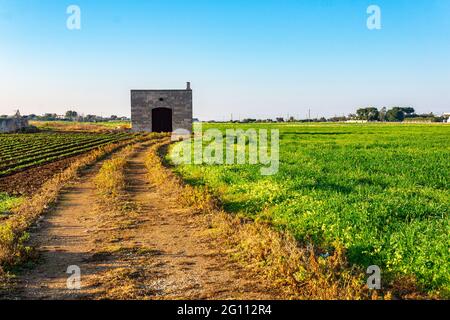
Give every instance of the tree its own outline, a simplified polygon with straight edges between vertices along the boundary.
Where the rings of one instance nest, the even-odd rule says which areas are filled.
[[[47,121],[55,121],[57,118],[57,114],[51,113],[45,113],[41,118],[42,120]]]
[[[67,111],[65,115],[65,118],[68,119],[74,119],[78,117],[78,113],[75,111]]]
[[[400,121],[400,122],[404,120],[405,116],[405,114],[402,109],[403,108],[395,107],[387,111],[386,116],[387,121],[396,122]]]
[[[400,108],[404,113],[406,117],[410,117],[414,115],[415,113],[415,109],[411,107],[402,107],[404,108]]]
[[[84,119],[86,122],[96,122],[97,116],[88,114],[88,115],[85,116]]]
[[[370,107],[368,108],[361,108],[357,110],[357,112],[358,118],[362,120],[375,121],[379,119],[379,112],[377,108]]]
[[[366,108],[361,108],[356,111],[358,112],[356,112],[359,119],[367,119],[367,117]]]
[[[377,121],[379,118],[379,112],[377,108],[367,108],[368,112],[368,120],[371,121]]]

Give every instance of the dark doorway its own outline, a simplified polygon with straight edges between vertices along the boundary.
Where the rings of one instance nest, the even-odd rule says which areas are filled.
[[[168,108],[156,108],[152,110],[152,131],[155,132],[171,132],[173,131],[172,124],[172,110]]]

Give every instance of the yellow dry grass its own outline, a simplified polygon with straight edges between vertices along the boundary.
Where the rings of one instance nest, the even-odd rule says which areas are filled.
[[[107,123],[109,122],[101,123],[89,123],[77,122],[55,121],[30,121],[30,124],[42,130],[66,131],[69,132],[100,132],[123,131],[127,131],[131,129],[131,123],[123,122],[117,122]]]
[[[121,152],[116,155],[111,159],[104,162],[99,172],[94,179],[94,182],[99,193],[106,198],[110,197],[115,198],[119,196],[123,191],[125,187],[125,181],[124,168],[127,162],[127,159],[133,151],[133,146],[128,146]]]

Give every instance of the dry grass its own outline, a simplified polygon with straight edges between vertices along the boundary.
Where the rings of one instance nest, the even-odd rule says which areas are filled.
[[[108,224],[110,230],[122,230],[134,227],[134,222],[138,209],[135,203],[130,200],[126,192],[125,168],[129,158],[137,146],[136,145],[125,148],[117,153],[110,159],[104,162],[98,173],[94,178],[94,183],[97,190],[97,196],[96,210],[98,213],[99,221],[103,221],[104,224]],[[108,237],[114,237],[114,231]]]
[[[99,251],[96,255],[100,260],[108,258],[110,262],[104,262],[109,267],[103,267],[88,279],[85,284],[88,287],[92,288],[91,297],[97,300],[138,300],[149,299],[155,295],[155,292],[145,284],[147,280],[152,279],[154,270],[147,260],[156,253],[149,248],[139,247],[130,247],[117,244],[117,245],[108,247],[105,251]]]
[[[166,138],[152,147],[146,158],[146,165],[148,172],[149,179],[154,183],[158,185],[171,194],[175,194],[181,203],[181,204],[195,209],[200,213],[210,213],[215,212],[218,205],[216,200],[206,188],[202,187],[194,188],[188,185],[184,185],[180,179],[176,177],[170,170],[165,167],[162,160],[161,160],[165,153],[170,140]]]
[[[74,122],[58,121],[30,121],[30,124],[42,130],[62,131],[73,132],[110,132],[112,131],[116,132],[127,131],[131,129],[131,123],[125,122],[115,122],[93,123]]]
[[[143,276],[142,271],[137,268],[133,268],[128,266],[126,267],[120,267],[108,270],[96,276],[90,284],[92,286],[101,288],[97,294],[98,300],[132,300],[141,299],[143,295],[141,288],[140,290],[141,285],[140,281]]]
[[[119,153],[115,155],[112,159],[105,161],[98,173],[94,179],[94,182],[99,193],[101,195],[106,198],[116,198],[120,196],[123,192],[126,186],[125,180],[124,169],[127,162],[127,159],[133,151],[133,146],[128,146],[123,150]]]
[[[278,286],[284,287],[292,298],[299,299],[341,300],[354,299],[366,299],[371,298],[371,294],[365,287],[363,270],[349,266],[345,256],[345,251],[338,247],[330,257],[321,257],[313,246],[305,247],[300,247],[294,239],[288,234],[273,230],[270,226],[262,223],[241,220],[221,211],[211,217],[211,225],[218,230],[221,240],[230,248],[229,252],[256,272],[262,272]]]
[[[221,210],[219,202],[212,197],[208,190],[184,184],[181,179],[164,166],[161,156],[167,148],[168,139],[153,146],[146,159],[146,165],[149,172],[149,179],[163,190],[177,197],[183,204],[191,206],[205,215],[205,222],[209,230],[210,235],[234,258],[240,261],[244,265],[258,273],[263,275],[276,286],[285,288],[286,295],[294,299],[379,299],[377,293],[367,289],[364,270],[350,266],[346,258],[344,249],[337,247],[330,257],[321,257],[313,246],[301,247],[289,234],[276,231],[267,224],[233,216]],[[388,292],[383,292],[383,298],[390,299],[392,295]]]

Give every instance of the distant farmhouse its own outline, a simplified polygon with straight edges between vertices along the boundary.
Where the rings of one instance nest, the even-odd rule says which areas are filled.
[[[28,127],[29,127],[28,119],[25,117],[21,116],[19,111],[17,111],[15,115],[12,117],[0,118],[0,133],[10,133],[17,132]]]
[[[193,111],[192,89],[188,81],[186,89],[182,90],[131,90],[131,114],[132,130],[136,132],[170,132],[182,130],[192,133]]]

